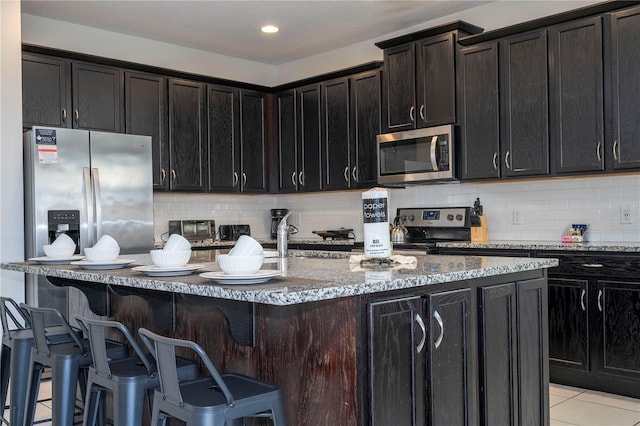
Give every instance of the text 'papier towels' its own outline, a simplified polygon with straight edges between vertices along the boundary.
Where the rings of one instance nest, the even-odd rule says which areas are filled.
[[[362,193],[363,209],[364,239],[364,253],[367,258],[389,258],[391,254],[390,231],[388,209],[388,190],[383,188],[374,188]]]

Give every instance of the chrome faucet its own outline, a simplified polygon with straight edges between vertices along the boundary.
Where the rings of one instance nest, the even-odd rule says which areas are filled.
[[[287,219],[293,211],[289,211],[280,221],[277,228],[277,257],[288,257],[288,242],[289,226],[287,223]]]

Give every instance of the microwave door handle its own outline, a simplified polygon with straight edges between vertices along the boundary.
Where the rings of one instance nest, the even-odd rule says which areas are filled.
[[[94,190],[95,203],[96,217],[96,242],[102,235],[102,216],[101,193],[100,181],[99,174],[99,170],[96,168],[92,168],[92,178]]]
[[[84,204],[86,215],[86,234],[83,238],[81,231],[80,248],[82,249],[93,246],[94,242],[94,228],[93,191],[91,179],[91,173],[88,167],[83,167]]]
[[[430,156],[432,168],[433,171],[438,171],[438,167],[436,155],[436,148],[437,144],[438,136],[433,136],[432,141],[431,139]]]

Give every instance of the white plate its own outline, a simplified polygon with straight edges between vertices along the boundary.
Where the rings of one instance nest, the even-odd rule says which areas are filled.
[[[72,265],[80,266],[84,269],[95,270],[120,269],[129,264],[135,262],[135,260],[129,259],[117,259],[112,261],[104,261],[94,262],[85,260],[81,261],[71,262]]]
[[[221,271],[201,273],[200,276],[204,278],[209,278],[221,284],[258,284],[266,282],[273,278],[281,275],[283,271],[271,270],[260,270],[254,274],[246,275],[228,275]]]
[[[73,255],[66,257],[50,257],[46,256],[42,257],[29,258],[28,260],[37,262],[41,264],[68,264],[73,261],[77,261],[85,257],[81,255]]]
[[[149,265],[133,267],[132,270],[145,273],[147,275],[153,277],[162,277],[177,276],[188,275],[196,270],[205,267],[201,264],[188,264],[180,267],[160,267],[156,265]]]

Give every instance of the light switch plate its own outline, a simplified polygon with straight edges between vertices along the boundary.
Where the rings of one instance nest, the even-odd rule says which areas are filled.
[[[631,224],[633,223],[632,212],[632,207],[630,206],[621,206],[620,209],[620,223],[623,224]]]
[[[522,209],[518,207],[514,208],[513,209],[513,224],[516,225],[521,225],[523,224],[522,213]]]

